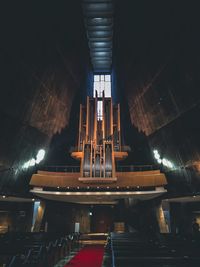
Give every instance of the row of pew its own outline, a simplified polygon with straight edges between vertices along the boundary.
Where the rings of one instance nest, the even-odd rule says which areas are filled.
[[[79,234],[71,234],[64,236],[60,236],[55,234],[39,233],[8,233],[0,236],[0,266],[11,267],[52,267],[61,259],[67,255],[73,250],[79,246]]]
[[[188,238],[184,238],[179,236],[175,236],[168,234],[164,234],[155,239],[151,239],[143,236],[137,233],[111,233],[109,243],[110,252],[111,256],[112,267],[176,267],[195,267],[200,266],[200,244],[199,239],[195,239],[192,237]]]

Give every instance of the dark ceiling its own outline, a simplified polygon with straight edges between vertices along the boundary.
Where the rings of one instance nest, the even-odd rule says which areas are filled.
[[[114,9],[110,0],[101,1],[97,1],[96,8],[93,0],[72,0],[64,1],[62,0],[58,2],[54,1],[20,1],[4,2],[1,7],[1,52],[5,59],[4,64],[8,64],[6,58],[11,56],[34,64],[36,61],[43,67],[44,62],[51,63],[54,59],[56,62],[56,54],[53,59],[54,50],[61,48],[70,56],[74,50],[83,61],[88,61],[89,48],[92,59],[93,67],[97,66],[96,70],[102,70],[97,67],[103,64],[103,60],[98,57],[106,58],[107,67],[102,65],[103,70],[109,67],[112,60],[123,71],[130,67],[130,63],[139,68],[137,75],[140,75],[140,63],[151,69],[159,62],[165,60],[184,47],[188,48],[187,53],[191,53],[193,48],[198,47],[198,39],[199,19],[197,2],[192,0],[190,4],[186,1],[149,1],[143,0],[139,1],[124,0],[126,1],[114,0]],[[112,54],[112,32],[114,28],[114,52]],[[102,24],[96,25],[96,18],[102,18]],[[87,36],[93,38],[89,40],[89,47],[87,43]],[[102,51],[97,45],[105,45]],[[147,66],[147,61],[151,61],[151,66]],[[106,44],[100,43],[102,37]],[[87,30],[86,32],[84,25],[84,17]],[[112,18],[114,15],[114,27]],[[98,37],[99,34],[107,34]]]
[[[76,51],[77,55],[82,57],[87,56],[87,45],[83,21],[81,1],[74,1],[72,0],[66,1],[60,0],[59,4],[55,1],[7,1],[1,4],[1,36],[2,34],[1,43],[1,51],[8,56],[22,60],[23,60],[31,64],[40,64],[42,68],[44,63],[50,64],[57,59],[53,57],[55,54],[55,50],[62,49],[68,57],[74,51]]]
[[[113,30],[113,16],[114,8],[112,0],[83,0],[83,8],[84,18],[86,29],[88,39],[88,43],[90,50],[90,54],[94,73],[105,72],[111,72],[112,62]]]

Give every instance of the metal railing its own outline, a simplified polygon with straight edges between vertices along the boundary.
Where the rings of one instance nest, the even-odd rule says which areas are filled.
[[[41,171],[45,171],[58,172],[80,172],[80,166],[42,166],[44,167],[40,168]]]
[[[116,171],[119,172],[127,172],[142,171],[158,170],[159,170],[159,166],[157,165],[124,165],[120,166],[116,166]]]
[[[156,165],[123,165],[119,166],[116,166],[116,171],[119,172],[127,172],[142,171],[159,170],[160,168],[160,166]],[[68,166],[65,165],[61,166],[44,166],[39,170],[44,171],[61,172],[80,172],[80,166]]]

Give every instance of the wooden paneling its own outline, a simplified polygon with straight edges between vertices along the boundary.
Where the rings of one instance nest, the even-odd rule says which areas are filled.
[[[112,208],[109,206],[100,206],[96,205],[92,210],[91,223],[91,231],[93,232],[104,233],[109,232],[113,230],[113,208]]]
[[[74,232],[75,228],[75,222],[80,223],[80,232],[83,233],[89,233],[90,231],[90,218],[89,214],[90,206],[86,205],[82,205],[69,203],[55,202],[51,201],[53,202],[47,202],[45,214],[45,220],[48,224],[48,231],[52,232],[56,232],[69,233]]]
[[[167,183],[165,175],[163,173],[159,173],[159,171],[145,171],[143,172],[125,172],[121,173],[121,172],[116,173],[117,179],[116,183],[109,184],[109,188],[114,188],[119,187],[123,188],[128,187],[138,187],[136,186],[145,187],[154,187],[166,185]],[[43,173],[40,172],[39,174],[34,174],[31,179],[30,184],[31,186],[46,187],[52,187],[56,188],[57,187],[64,188],[68,187],[73,188],[79,187],[80,188],[86,188],[88,185],[95,188],[98,185],[91,183],[86,185],[80,181],[79,182],[80,173],[55,173],[51,174],[51,172],[47,172]],[[102,188],[106,188],[107,186],[106,184],[99,182],[98,186]]]

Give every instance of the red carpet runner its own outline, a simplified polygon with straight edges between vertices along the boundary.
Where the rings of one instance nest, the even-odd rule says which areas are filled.
[[[102,245],[89,245],[80,250],[69,262],[69,263],[64,266],[66,267],[88,267],[101,267],[104,253],[104,246]]]

